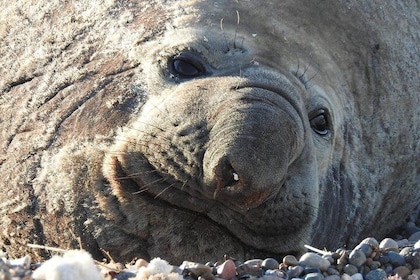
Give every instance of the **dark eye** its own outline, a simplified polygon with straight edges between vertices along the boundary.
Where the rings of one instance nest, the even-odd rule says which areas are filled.
[[[317,133],[320,135],[324,136],[328,134],[330,130],[329,116],[328,115],[327,110],[323,109],[320,109],[313,112],[309,115],[311,128]]]
[[[168,69],[170,73],[176,77],[185,78],[192,78],[200,76],[204,74],[205,70],[203,66],[199,57],[195,54],[189,52],[185,52],[173,57],[173,58],[168,61]]]

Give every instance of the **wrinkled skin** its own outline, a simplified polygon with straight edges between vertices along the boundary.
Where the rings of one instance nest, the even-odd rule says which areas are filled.
[[[78,246],[78,238],[86,250],[99,257],[101,247],[120,261],[138,257],[149,258],[158,256],[177,264],[183,260],[207,261],[227,254],[240,258],[275,256],[301,253],[304,243],[334,249],[339,246],[352,246],[366,236],[382,237],[401,222],[420,199],[419,140],[420,135],[419,40],[420,27],[417,3],[332,1],[327,3],[286,1],[169,1],[170,5],[152,1],[110,3],[94,6],[55,3],[26,10],[11,4],[1,17],[6,23],[0,33],[2,40],[1,89],[1,171],[0,192],[2,206],[0,243],[11,256],[27,253],[26,243],[37,243],[65,248]],[[47,252],[36,250],[30,252],[36,258],[47,257]]]

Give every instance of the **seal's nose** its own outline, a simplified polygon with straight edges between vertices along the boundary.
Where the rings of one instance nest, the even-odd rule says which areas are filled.
[[[243,176],[239,174],[238,173],[233,167],[232,165],[227,158],[222,158],[217,166],[216,166],[214,171],[215,175],[216,186],[216,190],[214,193],[214,198],[216,198],[218,191],[224,188],[228,187],[239,188],[243,187]]]

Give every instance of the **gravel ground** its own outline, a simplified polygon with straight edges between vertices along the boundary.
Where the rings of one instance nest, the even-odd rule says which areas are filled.
[[[92,280],[99,279],[113,280],[134,279],[165,280],[223,280],[300,280],[380,280],[384,279],[395,280],[402,279],[419,280],[420,276],[420,204],[409,216],[403,225],[397,228],[385,239],[379,242],[375,239],[370,237],[363,240],[352,250],[340,248],[335,251],[330,252],[307,246],[308,252],[299,258],[291,255],[287,256],[280,261],[272,258],[247,260],[238,260],[231,256],[223,256],[219,261],[203,264],[186,261],[180,265],[172,265],[158,257],[149,262],[142,259],[134,260],[130,263],[124,265],[116,262],[109,256],[110,261],[105,263],[94,261],[88,253],[82,250],[67,251],[56,249],[61,253],[42,263],[32,263],[28,256],[17,259],[8,259],[4,255],[0,260],[0,280],[31,279],[61,280],[80,279]]]

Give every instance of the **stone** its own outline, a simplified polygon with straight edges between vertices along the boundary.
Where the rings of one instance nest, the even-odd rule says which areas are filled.
[[[326,280],[340,280],[341,276],[340,278],[340,275],[328,275],[328,276],[323,279]]]
[[[333,267],[329,267],[327,270],[327,274],[330,275],[340,275],[340,272],[336,269]]]
[[[279,268],[279,264],[278,261],[273,258],[266,258],[261,264],[262,268],[265,269],[277,269]]]
[[[379,243],[376,239],[372,237],[368,237],[361,241],[362,242],[358,245],[365,244],[366,244],[370,245],[373,250],[377,250],[379,247]]]
[[[420,269],[415,269],[411,272],[414,274],[418,276],[419,278],[420,276]]]
[[[385,254],[388,256],[390,264],[394,267],[401,266],[405,265],[406,262],[404,256],[401,255],[395,252],[391,251],[390,251]]]
[[[416,250],[419,250],[420,248],[420,240],[419,240],[414,244],[413,248]]]
[[[285,272],[282,271],[278,269],[270,269],[265,271],[264,275],[269,276],[274,276],[280,278],[285,278]]]
[[[379,248],[386,251],[398,251],[398,245],[396,241],[390,238],[384,238],[379,245]]]
[[[408,262],[411,264],[414,269],[419,269],[420,267],[420,252],[413,252],[412,254],[407,257]]]
[[[232,278],[236,276],[236,268],[235,263],[231,260],[226,260],[223,264],[218,267],[217,268],[217,273],[219,276],[220,277],[227,280]]]
[[[408,276],[407,279],[408,280],[419,280],[419,278],[416,274],[412,274]]]
[[[320,273],[308,273],[310,274],[306,274],[304,278],[304,280],[323,280],[324,278],[322,274]]]
[[[298,263],[298,261],[295,256],[291,255],[286,255],[283,259],[283,263],[289,266],[296,266]]]
[[[341,280],[352,280],[351,276],[345,273],[342,275],[341,276]]]
[[[370,257],[373,252],[373,250],[372,246],[369,246],[371,245],[364,243],[362,243],[355,247],[356,248],[352,251],[357,250],[359,250],[363,252],[364,253],[366,257]]]
[[[245,263],[243,264],[238,266],[236,270],[239,278],[243,277],[254,276],[258,278],[258,277],[262,277],[264,273],[263,269],[259,266],[255,266]]]
[[[186,270],[190,272],[196,276],[197,277],[202,275],[206,273],[212,273],[212,268],[206,265],[199,263],[185,261],[181,264],[180,269],[182,270]]]
[[[252,266],[256,266],[261,267],[262,265],[263,260],[261,259],[251,259],[246,261],[245,260],[244,264]]]
[[[352,280],[364,280],[363,275],[360,273],[356,273],[352,275],[351,276]]]
[[[136,260],[135,264],[135,268],[138,269],[141,267],[147,267],[149,263],[145,260],[141,258],[137,260]]]
[[[349,263],[356,266],[360,266],[364,264],[366,261],[366,257],[365,253],[361,250],[354,250],[350,253],[349,258]]]
[[[410,236],[408,239],[408,241],[413,242],[419,241],[420,239],[420,231],[418,231],[416,232],[411,235]]]
[[[343,269],[345,273],[351,276],[357,273],[358,272],[358,268],[354,265],[350,264],[347,264]]]
[[[400,267],[396,267],[393,272],[394,272],[395,275],[397,275],[402,278],[406,278],[411,272],[409,268],[405,266],[398,266]]]
[[[303,266],[312,267],[317,267],[322,271],[326,271],[330,265],[330,262],[321,256],[311,252],[307,252],[309,253],[305,253],[299,260],[299,264],[300,262]]]
[[[288,278],[296,278],[298,277],[303,273],[304,269],[302,266],[296,266],[291,268],[287,271],[287,275],[290,277]]]
[[[387,276],[385,271],[382,269],[376,269],[371,271],[365,276],[365,280],[383,280]]]

